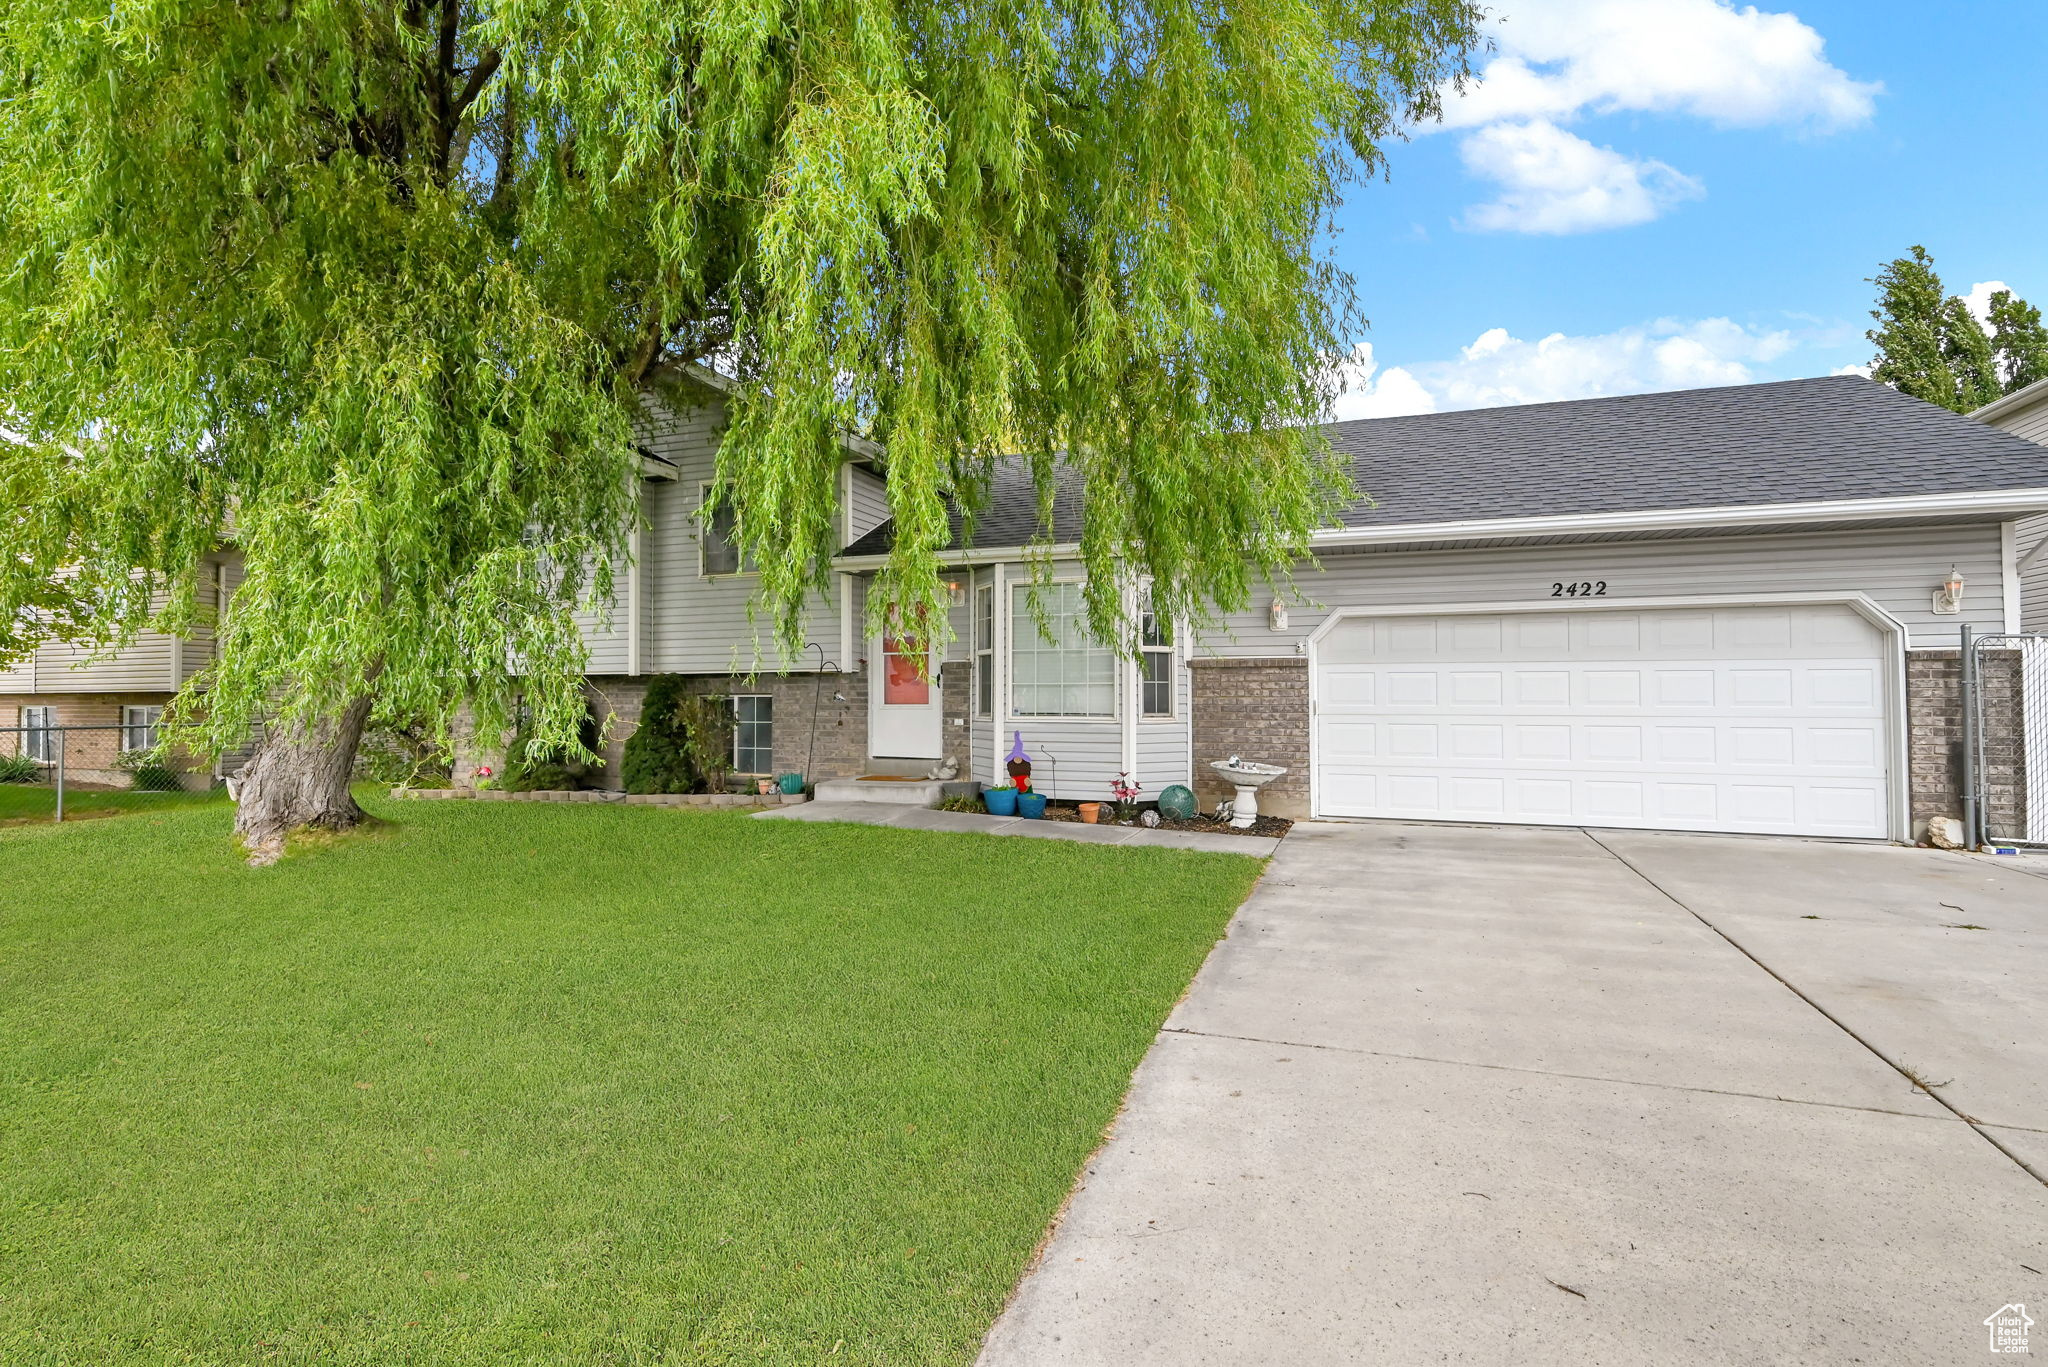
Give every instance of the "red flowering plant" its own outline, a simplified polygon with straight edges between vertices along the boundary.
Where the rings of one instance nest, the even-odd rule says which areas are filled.
[[[1128,772],[1120,772],[1110,786],[1115,800],[1114,820],[1119,823],[1129,822],[1135,815],[1135,804],[1142,786],[1130,778]]]

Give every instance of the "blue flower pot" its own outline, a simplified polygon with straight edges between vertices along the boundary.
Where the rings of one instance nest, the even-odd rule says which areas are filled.
[[[984,789],[982,796],[988,812],[993,815],[1010,816],[1017,814],[1019,793],[1014,789]]]
[[[1036,792],[1023,792],[1016,797],[1017,813],[1026,819],[1043,819],[1048,799],[1044,794]]]

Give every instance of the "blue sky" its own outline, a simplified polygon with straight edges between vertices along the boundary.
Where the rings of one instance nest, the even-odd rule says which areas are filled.
[[[1333,255],[1353,275],[1368,318],[1338,416],[1367,416],[1825,374],[1869,359],[1870,275],[1915,242],[1927,245],[1952,293],[1993,280],[2048,308],[2048,80],[2048,4],[2041,0],[1799,0],[1741,8],[1718,0],[1490,0],[1499,46],[1478,89],[1451,106],[1445,125],[1391,149],[1388,181],[1354,182],[1339,216]]]

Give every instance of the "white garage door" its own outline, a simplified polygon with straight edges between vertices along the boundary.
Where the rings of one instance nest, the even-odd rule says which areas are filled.
[[[1318,643],[1315,668],[1317,811],[1323,815],[1874,837],[1888,836],[1887,634],[1848,607],[1800,605],[1704,609],[1605,609],[1482,615],[1404,616],[1343,619]]]

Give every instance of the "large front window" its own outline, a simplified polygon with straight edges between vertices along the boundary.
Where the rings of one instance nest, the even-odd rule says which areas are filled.
[[[1112,652],[1088,637],[1082,585],[1069,583],[1048,586],[1039,593],[1042,621],[1032,611],[1029,585],[1013,588],[1011,644],[1011,713],[1025,717],[1111,717],[1115,711],[1115,660]]]

